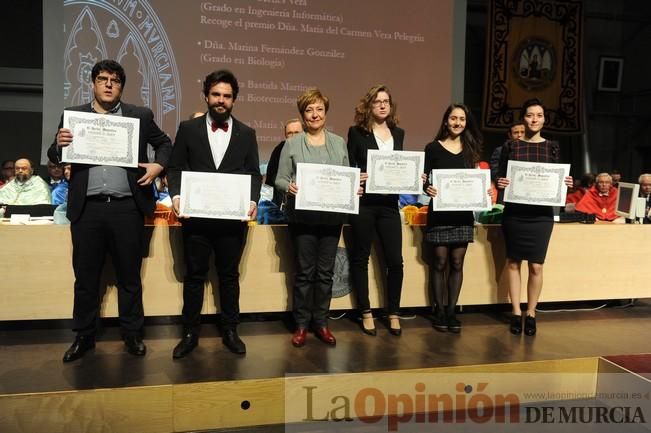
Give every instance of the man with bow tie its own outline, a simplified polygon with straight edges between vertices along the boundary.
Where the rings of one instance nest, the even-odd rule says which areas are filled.
[[[181,123],[178,130],[169,166],[168,181],[170,195],[173,199],[173,209],[179,215],[180,201],[181,171],[189,171],[246,174],[251,176],[251,202],[249,217],[254,220],[256,216],[256,204],[260,194],[261,180],[257,141],[255,131],[233,117],[231,112],[238,95],[239,87],[236,77],[229,70],[218,70],[207,75],[203,84],[203,90],[208,110],[205,115]],[[198,344],[205,283],[211,252],[215,251],[215,262],[219,285],[219,297],[221,309],[222,342],[232,353],[245,354],[246,348],[236,331],[239,320],[239,266],[248,231],[247,222],[234,220],[198,218],[184,218],[181,214],[186,270],[183,286],[183,337],[173,351],[173,359],[182,358],[189,354]]]

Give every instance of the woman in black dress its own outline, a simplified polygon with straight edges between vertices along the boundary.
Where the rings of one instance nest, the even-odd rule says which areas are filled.
[[[506,248],[506,261],[505,270],[512,306],[512,316],[509,330],[514,334],[521,334],[523,329],[520,301],[521,279],[520,269],[523,260],[527,260],[529,275],[527,283],[527,308],[524,323],[525,334],[531,336],[536,334],[536,308],[542,288],[543,278],[543,267],[553,227],[553,209],[549,206],[542,206],[507,203],[504,210],[502,227]],[[525,124],[525,134],[523,138],[507,142],[502,149],[497,187],[504,188],[511,182],[506,177],[507,164],[509,160],[548,163],[559,163],[559,142],[547,140],[540,135],[545,122],[544,107],[539,99],[530,99],[523,104],[521,115]],[[572,187],[572,178],[568,176],[564,179],[567,186]]]
[[[430,279],[433,288],[435,303],[433,327],[440,331],[461,332],[461,323],[456,319],[455,311],[463,279],[463,265],[468,243],[474,241],[474,217],[472,211],[456,211],[434,212],[430,201],[425,238],[427,247],[431,248]],[[434,141],[428,144],[425,149],[425,173],[428,177],[433,169],[459,169],[476,167],[480,159],[482,138],[469,108],[462,104],[453,104],[448,107],[443,116],[439,131]],[[428,180],[425,184],[425,193],[434,198],[438,192],[437,187]],[[444,302],[447,293],[447,307]]]
[[[403,268],[401,226],[397,194],[364,194],[360,199],[359,214],[349,216],[352,238],[350,271],[353,287],[357,295],[357,305],[362,317],[362,331],[375,337],[376,332],[370,307],[368,283],[368,265],[371,246],[376,231],[379,237],[384,254],[383,277],[386,276],[387,298],[387,310],[390,333],[397,336],[401,335],[399,312],[403,275]],[[361,169],[361,178],[364,182],[367,177],[367,150],[403,150],[404,131],[397,126],[396,106],[387,87],[383,85],[378,85],[371,88],[361,100],[355,110],[355,125],[348,130],[348,150],[350,165]]]

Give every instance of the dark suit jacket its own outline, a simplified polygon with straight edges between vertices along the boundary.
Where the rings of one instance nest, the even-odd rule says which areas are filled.
[[[347,142],[350,166],[360,168],[362,173],[367,171],[367,154],[368,150],[379,150],[374,134],[365,130],[358,126],[350,126],[348,133],[348,142]],[[387,195],[373,194],[364,194],[360,199],[360,205],[385,205],[394,207],[398,207],[398,196],[394,194]],[[394,142],[394,150],[400,151],[403,150],[404,134],[404,130],[396,126],[390,129]]]
[[[284,198],[285,193],[275,188],[275,179],[276,179],[278,170],[280,155],[285,144],[285,140],[283,140],[274,148],[271,154],[268,162],[266,175],[265,180],[265,184],[271,186],[274,190],[273,199],[272,201],[279,206],[280,206]]]
[[[121,106],[122,116],[140,119],[139,146],[139,152],[138,159],[140,163],[147,163],[147,143],[151,144],[155,151],[155,162],[166,168],[172,149],[170,138],[155,123],[153,113],[149,108],[136,106],[122,102]],[[71,176],[69,185],[67,215],[70,222],[75,222],[81,216],[86,200],[86,195],[88,184],[88,170],[93,165],[81,164],[73,164],[71,168]],[[155,202],[152,185],[140,186],[136,182],[146,171],[142,168],[126,168],[128,182],[134,199],[141,212],[146,215],[152,216],[155,208]],[[56,145],[56,137],[48,151],[48,158],[55,163],[61,163],[61,149]],[[91,103],[68,108],[69,111],[91,112]],[[63,126],[63,115],[57,130]]]
[[[209,142],[206,123],[206,115],[194,119],[182,122],[179,127],[173,149],[168,171],[168,185],[170,196],[173,197],[180,194],[181,178],[181,171],[214,172],[236,174],[246,174],[251,175],[251,200],[257,202],[260,196],[261,180],[257,140],[255,130],[233,118],[233,128],[229,144],[219,167],[215,167],[214,161]]]

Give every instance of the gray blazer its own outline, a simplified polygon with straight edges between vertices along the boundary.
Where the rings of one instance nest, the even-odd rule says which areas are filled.
[[[306,134],[302,133],[293,136],[287,140],[281,152],[275,186],[281,191],[287,191],[290,183],[296,176],[296,167],[298,163],[323,163],[332,165],[349,166],[349,161],[347,147],[343,138],[326,130],[325,133],[326,140],[325,147],[327,154],[325,161],[321,158],[317,158],[315,154],[315,148],[308,144]],[[289,221],[307,224],[340,224],[346,222],[346,215],[338,213],[294,210],[294,197],[288,194],[285,210]]]

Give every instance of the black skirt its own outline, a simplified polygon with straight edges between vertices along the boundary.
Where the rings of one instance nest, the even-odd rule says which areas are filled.
[[[436,245],[453,245],[457,244],[470,243],[474,241],[474,227],[471,225],[463,225],[459,226],[439,226],[427,227],[425,240],[429,243]]]
[[[519,205],[507,204],[503,215],[502,226],[506,249],[506,257],[512,260],[525,260],[529,262],[543,264],[545,260],[553,227],[553,212],[551,207]]]

